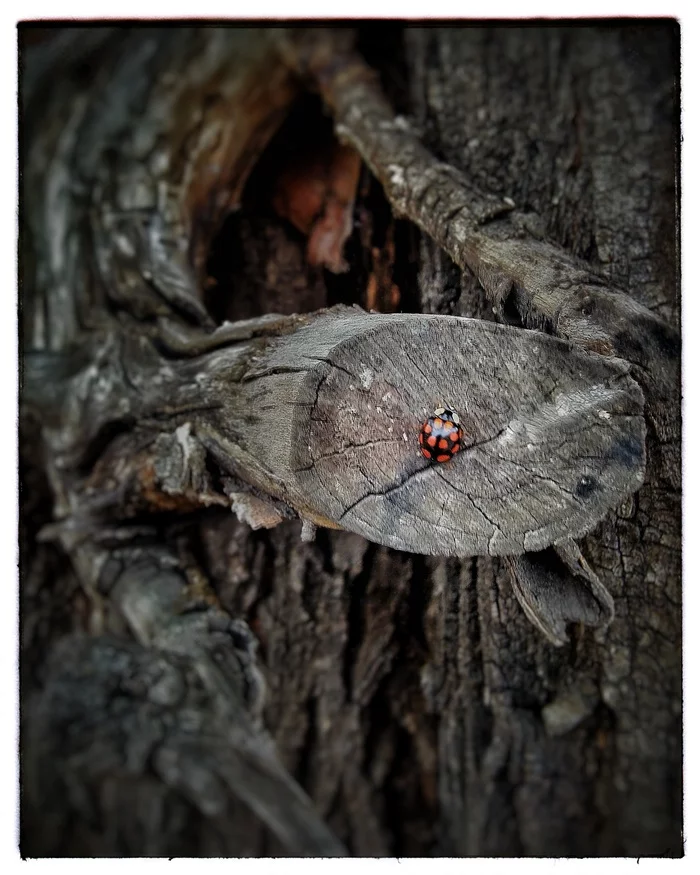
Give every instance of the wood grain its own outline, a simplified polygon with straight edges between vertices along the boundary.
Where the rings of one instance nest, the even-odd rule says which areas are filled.
[[[642,396],[625,363],[587,354],[543,334],[448,317],[328,314],[282,340],[243,379],[251,413],[245,438],[249,451],[272,467],[272,472],[319,513],[347,529],[397,549],[441,555],[515,554],[544,548],[562,538],[590,530],[622,496],[639,488],[644,476],[644,434]],[[423,420],[441,403],[457,409],[467,434],[463,451],[447,464],[430,464],[417,453],[417,434]]]
[[[209,504],[204,451],[214,453],[217,463],[249,485],[287,503],[303,517],[356,533],[396,549],[435,555],[513,555],[543,549],[564,539],[586,533],[643,482],[645,466],[643,396],[625,361],[588,353],[544,334],[454,317],[366,314],[345,307],[298,319],[282,321],[283,333],[275,338],[266,319],[257,340],[229,343],[224,332],[220,349],[182,360],[165,361],[145,339],[136,344],[118,335],[102,346],[103,368],[85,368],[66,385],[62,426],[52,439],[56,462],[116,429],[131,431],[131,438],[122,436],[104,469],[112,479],[139,483],[145,501],[168,508],[176,495]],[[457,410],[466,433],[463,450],[446,464],[431,464],[418,453],[417,436],[422,422],[440,404]],[[126,446],[147,441],[147,455],[126,452]],[[92,494],[101,492],[99,467],[88,484]],[[116,455],[133,463],[115,465]]]

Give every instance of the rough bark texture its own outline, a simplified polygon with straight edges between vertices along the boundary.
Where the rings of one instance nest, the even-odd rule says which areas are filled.
[[[340,47],[335,68],[301,64],[282,33],[216,29],[63,32],[23,53],[22,340],[27,357],[21,493],[23,851],[28,854],[95,854],[626,855],[681,854],[680,482],[676,196],[677,30],[673,22],[609,27],[369,28],[359,34],[359,50],[380,75],[389,104],[360,91],[357,107],[387,125],[355,129],[341,102],[364,76],[344,79]],[[222,414],[203,361],[222,373],[244,349],[269,349],[270,337],[294,337],[301,320],[257,317],[341,303],[407,310],[512,322],[511,329],[483,328],[478,336],[504,339],[503,362],[516,362],[505,338],[535,326],[574,343],[542,338],[548,348],[565,349],[558,380],[576,360],[616,375],[645,394],[647,478],[584,538],[518,556],[424,557],[379,546],[354,533],[319,528],[315,541],[302,541],[290,498],[221,435],[235,418]],[[274,181],[285,172],[284,151],[326,148],[333,135],[317,101],[301,94],[317,85],[340,124],[406,218],[392,218],[379,186],[364,169],[356,196],[354,229],[344,248],[349,273],[335,275],[308,263],[305,236],[274,213]],[[393,149],[404,179],[382,173]],[[362,361],[338,359],[361,384]],[[558,299],[565,278],[586,288]],[[424,195],[433,155],[443,164]],[[258,319],[209,332],[218,320]],[[534,366],[545,385],[551,360]],[[290,395],[279,361],[280,398]]]

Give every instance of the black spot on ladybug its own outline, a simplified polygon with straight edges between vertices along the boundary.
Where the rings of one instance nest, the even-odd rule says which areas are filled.
[[[441,463],[449,460],[461,450],[464,433],[458,416],[451,408],[438,407],[434,412],[421,426],[418,437],[419,444],[422,455],[428,460]]]

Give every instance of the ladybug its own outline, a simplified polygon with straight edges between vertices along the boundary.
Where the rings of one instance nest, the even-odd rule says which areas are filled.
[[[453,410],[443,407],[438,407],[434,412],[423,424],[420,430],[418,438],[422,455],[431,461],[440,463],[448,461],[461,449],[464,433],[457,414]]]

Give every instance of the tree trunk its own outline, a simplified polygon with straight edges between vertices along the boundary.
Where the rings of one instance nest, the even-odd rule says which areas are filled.
[[[604,26],[420,28],[386,24],[335,33],[227,28],[22,31],[21,332],[24,366],[21,421],[21,561],[22,851],[28,855],[682,855],[680,386],[677,210],[678,26],[661,21]],[[418,425],[447,391],[456,397],[467,434],[462,450],[443,466],[418,459]],[[435,316],[367,316],[347,307]],[[373,416],[351,406],[359,397]]]

